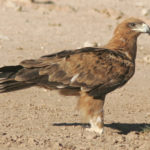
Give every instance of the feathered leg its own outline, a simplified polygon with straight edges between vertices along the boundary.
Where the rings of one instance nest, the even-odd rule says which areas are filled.
[[[88,120],[91,126],[92,127],[87,130],[96,132],[102,135],[104,123],[103,119],[104,115],[103,112],[103,108],[105,97],[106,96],[102,96],[98,99],[94,99],[91,95],[90,97],[87,93],[83,92],[81,92],[81,94],[80,98],[78,102],[78,108]]]

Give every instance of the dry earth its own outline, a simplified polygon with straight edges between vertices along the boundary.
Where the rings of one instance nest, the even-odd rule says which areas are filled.
[[[14,92],[10,93],[0,94],[0,150],[150,150],[150,36],[146,35],[142,35],[138,40],[138,51],[136,65],[136,73],[132,79],[122,88],[108,95],[105,104],[105,131],[103,135],[99,136],[94,133],[87,132],[83,128],[83,122],[80,115],[75,109],[77,98],[75,97],[60,96],[56,91],[48,91],[34,87],[29,89]],[[0,66],[7,65],[15,65],[24,59],[37,58],[44,55],[66,49],[72,49],[82,47],[85,45],[95,43],[102,45],[108,41],[112,35],[113,30],[117,23],[129,16],[133,16],[141,18],[150,24],[150,5],[149,0],[113,0],[115,1],[107,0],[57,0],[51,1],[37,0],[33,3],[27,0],[0,0]]]

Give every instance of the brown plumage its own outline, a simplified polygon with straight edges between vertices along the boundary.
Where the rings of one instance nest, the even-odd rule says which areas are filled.
[[[80,93],[80,98],[78,103],[78,107],[85,115],[88,119],[91,126],[91,130],[97,132],[101,134],[103,130],[103,107],[106,94],[114,90],[119,87],[123,86],[133,75],[135,71],[136,46],[137,38],[141,33],[150,33],[150,28],[142,21],[138,19],[134,18],[129,18],[118,25],[111,40],[102,48],[87,47],[75,50],[71,50],[63,51],[58,53],[47,55],[35,60],[26,60],[22,61],[19,65],[15,66],[7,66],[0,68],[0,93],[8,92],[33,86],[38,86],[46,88],[53,89],[79,91]]]

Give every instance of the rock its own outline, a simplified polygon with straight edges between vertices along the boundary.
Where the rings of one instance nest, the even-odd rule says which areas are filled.
[[[9,38],[8,37],[4,35],[0,35],[0,40],[9,40]]]
[[[150,55],[148,55],[144,57],[143,60],[144,62],[149,64],[150,62]]]
[[[144,7],[144,3],[139,1],[137,2],[135,2],[135,6],[140,7]]]
[[[101,46],[101,44],[96,42],[91,42],[87,41],[82,45],[85,47],[97,47]]]
[[[150,14],[150,9],[148,9],[144,8],[141,12],[142,15],[145,16],[149,16]]]
[[[7,0],[5,4],[6,7],[11,8],[17,8],[17,6],[13,1],[9,1]]]

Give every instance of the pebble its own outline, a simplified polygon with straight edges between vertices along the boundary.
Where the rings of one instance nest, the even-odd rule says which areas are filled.
[[[144,8],[143,10],[142,8],[141,14],[144,16],[149,16],[150,14],[150,9],[148,9]]]
[[[101,46],[101,44],[96,42],[91,42],[87,41],[85,42],[84,42],[83,46],[86,47],[97,47]]]
[[[6,1],[6,5],[5,3],[6,7],[11,8],[16,8],[18,6],[12,1]]]
[[[0,35],[0,40],[9,40],[9,38],[8,37],[4,35]]]
[[[144,57],[143,60],[144,62],[149,64],[150,62],[150,55],[148,55]]]
[[[140,7],[144,7],[144,3],[139,1],[140,2],[135,2],[135,6]]]

